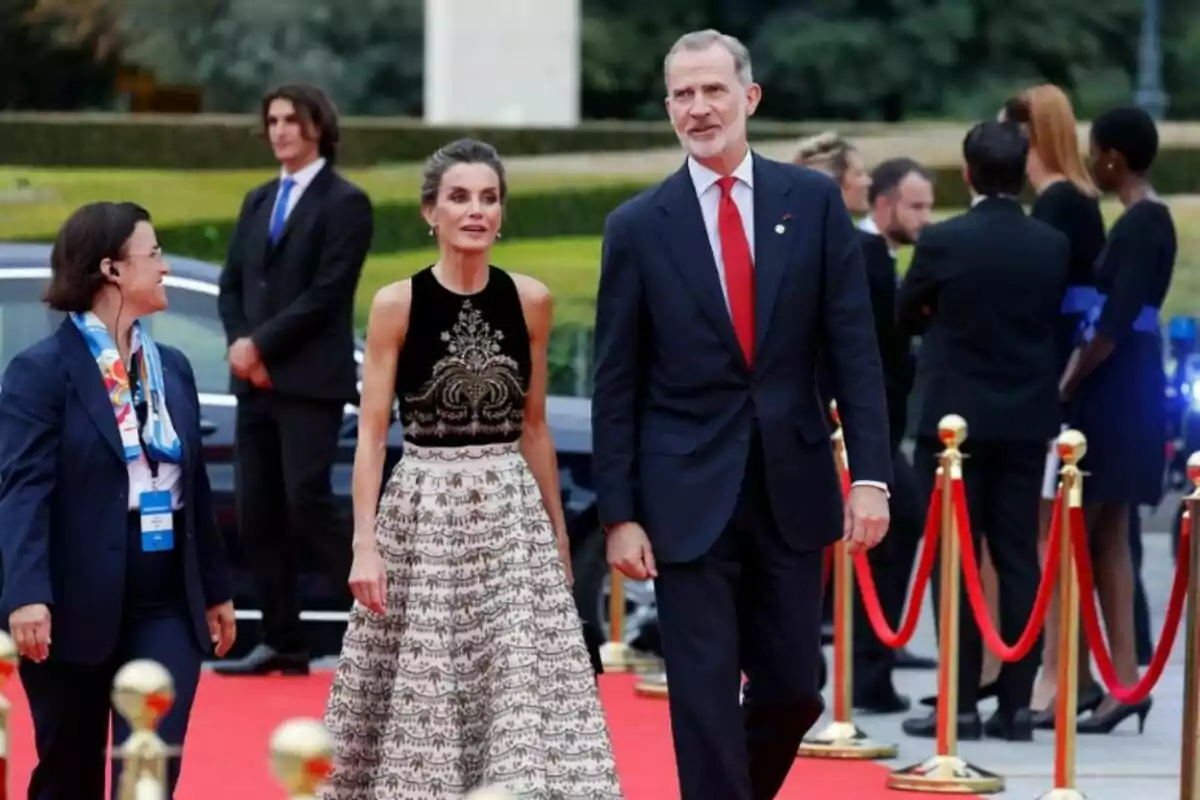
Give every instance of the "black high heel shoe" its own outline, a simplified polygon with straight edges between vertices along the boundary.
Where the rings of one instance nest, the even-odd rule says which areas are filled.
[[[1080,720],[1077,724],[1077,732],[1081,734],[1109,734],[1122,722],[1129,717],[1137,715],[1139,735],[1144,733],[1145,721],[1152,707],[1152,698],[1147,697],[1138,703],[1130,705],[1120,704],[1116,705],[1104,712],[1093,712],[1090,717]]]
[[[1100,706],[1105,697],[1104,691],[1094,683],[1091,687],[1080,692],[1077,701],[1077,713],[1082,714],[1086,712],[1093,711]],[[1032,713],[1032,724],[1035,729],[1042,730],[1053,730],[1056,725],[1056,705],[1053,698],[1047,708]]]

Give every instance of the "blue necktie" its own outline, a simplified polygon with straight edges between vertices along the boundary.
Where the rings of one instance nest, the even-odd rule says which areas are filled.
[[[270,221],[269,235],[272,243],[276,242],[282,230],[286,220],[288,203],[291,191],[295,184],[295,180],[290,177],[286,177],[281,180],[276,204]]]

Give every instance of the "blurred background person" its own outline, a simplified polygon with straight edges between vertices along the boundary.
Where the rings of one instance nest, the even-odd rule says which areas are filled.
[[[1096,301],[1085,313],[1077,349],[1072,353],[1061,381],[1062,400],[1070,404],[1069,423],[1087,436],[1088,448],[1083,460],[1085,512],[1097,587],[1118,680],[1129,686],[1139,680],[1134,627],[1134,584],[1129,539],[1130,506],[1157,504],[1162,497],[1167,423],[1163,400],[1166,385],[1159,314],[1171,284],[1177,250],[1176,232],[1170,209],[1163,203],[1145,177],[1158,152],[1158,127],[1143,109],[1120,106],[1095,118],[1090,135],[1091,170],[1099,190],[1117,196],[1126,210],[1113,226],[1095,270]],[[1153,702],[1149,696],[1136,705],[1124,705],[1107,695],[1091,714],[1078,722],[1079,733],[1109,733],[1126,718],[1137,715],[1140,732]]]
[[[827,132],[802,140],[798,143],[793,162],[828,174],[837,182],[842,191],[843,201],[852,215],[860,216],[868,213],[870,209],[868,194],[870,177],[860,154],[854,146],[834,132]]]
[[[309,650],[301,624],[295,566],[297,546],[315,552],[335,587],[344,587],[351,563],[331,485],[331,474],[344,421],[345,404],[358,402],[357,367],[354,357],[354,297],[373,234],[373,206],[365,193],[334,170],[340,136],[337,113],[325,94],[313,87],[292,85],[271,91],[261,100],[261,122],[281,171],[280,176],[246,194],[221,275],[219,309],[229,346],[233,393],[238,396],[236,458],[238,527],[257,586],[262,609],[263,640],[241,660],[216,666],[215,671],[224,675],[308,674]]]
[[[896,261],[898,248],[911,245],[931,219],[934,200],[933,175],[911,158],[894,158],[880,163],[870,172],[868,191],[869,214],[858,224],[858,240],[862,248],[884,376],[892,449],[893,477],[890,532],[882,544],[868,553],[883,610],[893,630],[898,627],[908,592],[913,563],[923,533],[926,499],[919,496],[911,464],[901,448],[907,425],[907,407],[915,372],[911,337],[898,330],[895,324],[896,289],[899,276]],[[856,616],[854,624],[854,707],[873,713],[898,713],[910,708],[910,699],[896,692],[891,671],[900,666],[929,669],[937,667],[934,660],[887,648],[876,636],[865,613],[860,592],[856,591]]]
[[[546,421],[547,347],[553,320],[553,299],[543,283],[491,266],[492,247],[500,232],[508,188],[503,164],[490,144],[468,139],[449,143],[428,158],[420,188],[421,211],[440,249],[435,264],[377,291],[368,323],[363,396],[354,471],[354,554],[350,582],[355,599],[327,707],[326,721],[337,747],[328,800],[394,796],[399,787],[421,787],[417,794],[431,800],[453,800],[497,776],[522,797],[620,799],[620,793],[606,724],[570,584],[570,557],[554,443]],[[386,437],[397,395],[406,442],[404,454],[382,489]]]
[[[20,676],[33,718],[38,761],[28,786],[30,800],[102,800],[105,795],[106,748],[111,723],[115,743],[127,740],[130,727],[111,707],[112,682],[119,668],[133,659],[154,659],[166,668],[174,681],[174,702],[156,731],[169,746],[182,746],[204,657],[225,654],[234,642],[235,628],[228,561],[216,523],[202,448],[199,402],[191,365],[177,349],[153,341],[138,321],[167,307],[163,278],[168,270],[147,211],[133,204],[101,202],[81,206],[63,225],[54,244],[46,305],[69,316],[54,333],[15,356],[5,371],[0,399],[0,546],[5,580],[0,603],[20,656]],[[166,796],[171,797],[181,768],[171,759]],[[113,760],[113,785],[118,785],[121,761]]]
[[[1054,333],[1067,283],[1069,244],[1063,234],[1025,214],[1019,200],[1024,184],[1028,142],[1015,123],[991,121],[975,125],[964,139],[965,175],[975,199],[969,212],[923,229],[897,296],[897,327],[908,334],[925,333],[920,347],[918,377],[923,398],[913,463],[923,498],[931,497],[941,444],[937,437],[940,419],[953,412],[968,420],[970,434],[962,448],[967,461],[963,480],[975,549],[986,537],[995,564],[1001,596],[1000,634],[1006,642],[1016,642],[1031,615],[1041,575],[1037,544],[1038,511],[1046,445],[1060,425]],[[958,691],[960,739],[979,739],[982,735],[1027,742],[1034,736],[1028,703],[1039,662],[1036,651],[1003,667],[997,680],[998,711],[983,724],[978,712],[983,643],[963,582],[960,597]],[[937,731],[937,712],[904,721],[903,730],[911,736],[933,738]]]
[[[1045,83],[1028,89],[1006,102],[1001,117],[1020,125],[1030,142],[1026,168],[1027,178],[1036,195],[1030,214],[1065,234],[1071,247],[1068,284],[1056,330],[1057,371],[1061,376],[1075,347],[1080,323],[1095,300],[1094,264],[1104,246],[1105,233],[1098,192],[1081,153],[1076,119],[1070,100],[1059,87]],[[1058,656],[1058,613],[1052,609],[1046,620],[1043,641],[1042,671],[1030,702],[1036,728],[1053,729]],[[1047,541],[1060,464],[1051,441],[1044,483],[1039,528],[1039,548],[1044,565]],[[1079,713],[1090,711],[1099,704],[1104,694],[1091,673],[1085,649],[1081,649],[1079,680]],[[999,671],[999,660],[989,654],[995,672]]]

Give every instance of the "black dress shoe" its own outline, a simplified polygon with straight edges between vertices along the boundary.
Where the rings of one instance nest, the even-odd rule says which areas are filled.
[[[1088,688],[1080,691],[1077,697],[1077,713],[1082,714],[1096,709],[1104,699],[1105,693],[1098,685],[1094,684]],[[1056,726],[1056,704],[1054,699],[1052,698],[1049,706],[1045,709],[1033,712],[1031,716],[1033,727],[1040,730],[1053,730]]]
[[[976,695],[977,701],[993,698],[997,696],[997,686],[995,680],[993,682],[981,687]],[[937,700],[935,695],[921,697],[920,704],[935,709]]]
[[[1015,742],[1029,742],[1033,740],[1033,731],[1032,716],[1030,710],[1025,708],[1012,711],[999,710],[986,720],[983,726],[984,734],[990,738],[1002,739]]]
[[[1102,712],[1098,710],[1093,712],[1089,717],[1079,720],[1077,724],[1077,733],[1082,734],[1110,734],[1122,722],[1129,717],[1136,716],[1138,724],[1138,731],[1139,735],[1144,733],[1145,721],[1152,707],[1152,697],[1147,697],[1136,704],[1131,705],[1117,704]]]
[[[898,693],[890,687],[881,691],[854,691],[853,706],[855,711],[870,715],[881,715],[901,713],[910,710],[912,703],[908,697]]]
[[[309,675],[309,660],[307,654],[295,653],[282,653],[265,644],[259,644],[242,659],[217,663],[212,667],[215,673],[226,676],[261,676],[276,673],[292,676]]]
[[[905,648],[894,651],[894,668],[899,669],[928,671],[937,669],[937,660],[929,657],[916,655]]]
[[[907,735],[918,738],[933,739],[937,737],[938,727],[936,710],[926,716],[907,719],[902,724],[902,729]],[[977,712],[959,713],[957,724],[957,739],[965,741],[981,740],[982,736],[982,726],[980,717]]]
[[[824,645],[832,644],[834,641],[834,627],[832,622],[823,622],[821,628],[821,644]]]

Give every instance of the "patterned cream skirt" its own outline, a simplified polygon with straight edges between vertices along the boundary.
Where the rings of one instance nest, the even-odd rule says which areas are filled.
[[[388,578],[386,615],[378,616],[357,605],[352,610],[325,715],[336,749],[333,774],[320,796],[328,800],[457,800],[474,788],[496,786],[528,800],[587,800],[621,798],[608,734],[580,624],[537,485],[516,444],[441,448],[409,445],[384,490],[377,519],[377,540]]]

